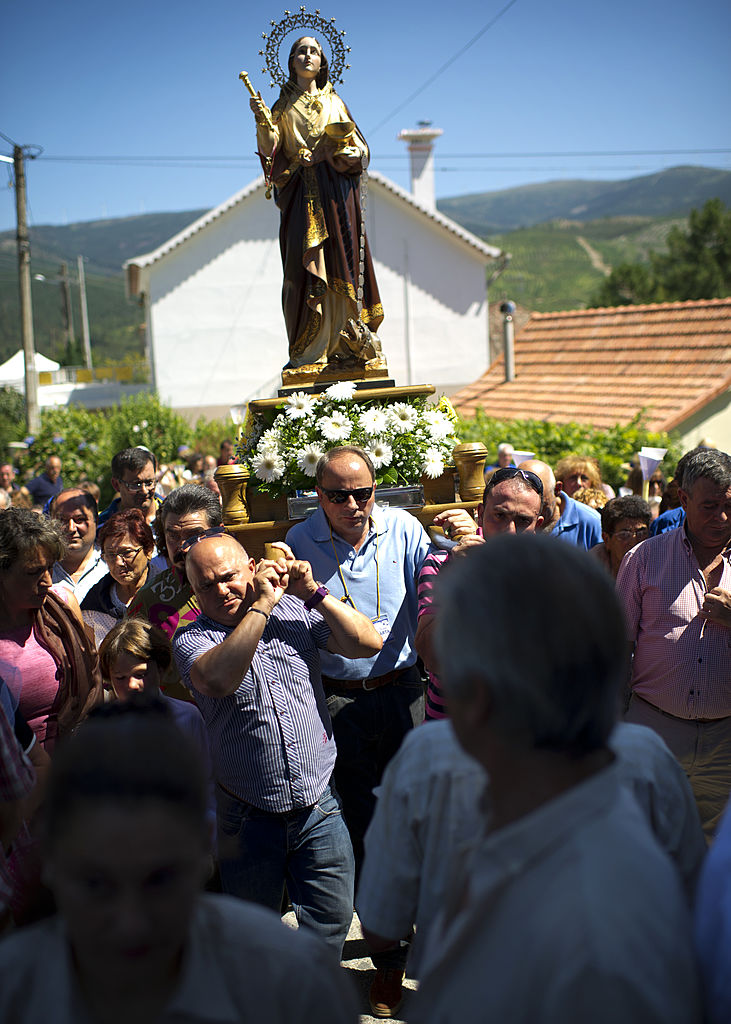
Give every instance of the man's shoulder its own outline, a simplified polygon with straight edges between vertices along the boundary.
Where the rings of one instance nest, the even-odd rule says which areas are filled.
[[[659,515],[651,524],[650,529],[651,536],[659,535],[676,529],[684,523],[685,515],[685,510],[680,506],[667,510]]]
[[[312,1020],[314,1015],[328,1024],[338,1021],[355,1020],[357,1016],[352,993],[339,968],[333,964],[325,945],[305,929],[291,929],[285,926],[274,911],[229,896],[205,893],[198,898],[192,925],[196,950],[201,952],[200,965],[222,975],[221,982],[237,1019],[269,1020],[279,1024]],[[245,961],[250,969],[242,974],[240,964]],[[210,960],[210,950],[217,952],[215,962]],[[209,974],[204,980],[211,984]]]
[[[99,513],[97,524],[98,527],[104,524],[118,509],[122,500],[118,497],[113,499],[106,509]]]
[[[204,615],[201,615],[184,628],[177,631],[172,639],[173,648],[177,652],[183,653],[193,651],[201,645],[210,646],[211,642],[222,640],[231,633],[232,629],[216,622]]]
[[[582,522],[601,525],[601,517],[598,511],[585,504],[565,495],[568,513],[567,518],[573,518]]]
[[[390,508],[379,509],[380,516],[375,521],[379,536],[383,538],[386,545],[393,544],[404,545],[403,550],[406,557],[415,557],[420,567],[430,546],[430,540],[424,528],[416,517],[404,509]]]
[[[193,592],[186,580],[181,581],[176,568],[168,567],[146,582],[137,594],[136,601],[147,603],[154,599],[160,599],[164,595],[164,599],[169,602],[175,600],[184,603],[189,600]]]
[[[289,529],[285,537],[286,543],[293,547],[298,542],[329,539],[329,532],[326,519],[320,506],[312,514]]]
[[[468,756],[459,744],[452,725],[449,719],[425,723],[407,733],[392,763],[398,770],[397,775],[404,769],[404,777],[414,769],[418,777],[423,779],[446,772],[459,772],[466,771],[470,774],[485,774],[478,762]]]
[[[659,566],[669,559],[673,559],[683,550],[684,542],[683,528],[664,532],[648,538],[636,545],[628,551],[623,560],[630,564],[634,562],[637,567],[646,569],[654,565]]]

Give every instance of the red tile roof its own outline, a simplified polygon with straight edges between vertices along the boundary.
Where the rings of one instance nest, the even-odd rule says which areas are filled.
[[[472,416],[478,408],[499,419],[533,419],[563,423],[574,421],[602,428],[627,423],[644,407],[647,411],[647,427],[652,430],[670,430],[731,386],[731,298],[723,299],[534,314],[515,340],[515,381],[504,381],[504,358],[500,356],[476,382],[461,389],[451,400],[461,416]]]

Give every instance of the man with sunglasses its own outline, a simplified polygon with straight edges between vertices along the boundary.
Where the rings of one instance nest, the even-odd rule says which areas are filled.
[[[363,858],[363,839],[375,805],[374,791],[386,766],[399,747],[404,735],[424,718],[424,694],[414,641],[416,627],[418,574],[430,548],[429,538],[417,519],[404,510],[375,505],[375,471],[367,452],[354,446],[340,446],[327,451],[316,467],[316,483],[320,506],[309,519],[294,526],[285,537],[296,558],[308,560],[316,579],[340,601],[366,614],[384,639],[380,654],[350,661],[329,652],[321,653],[323,680],[338,750],[334,776],[353,844],[357,878]],[[374,961],[378,970],[371,1002],[375,1012],[390,999],[379,991],[388,978],[397,977],[399,992],[406,957],[398,951]]]
[[[112,474],[111,481],[112,485],[119,494],[104,511],[99,514],[98,527],[103,526],[113,513],[135,507],[144,513],[147,523],[152,523],[162,499],[161,495],[156,494],[156,473],[157,463],[154,454],[144,446],[138,446],[120,451],[113,457],[111,465]]]
[[[451,552],[437,550],[430,553],[422,568],[419,579],[419,615],[415,643],[429,675],[426,715],[427,719],[440,719],[448,716],[435,668],[433,641],[435,621],[433,603],[433,584],[448,558],[462,555],[475,545],[482,545],[487,538],[501,534],[534,533],[543,526],[543,485],[540,477],[531,471],[507,466],[494,471],[486,483],[482,502],[478,507],[477,516],[481,526],[481,533],[462,536]]]

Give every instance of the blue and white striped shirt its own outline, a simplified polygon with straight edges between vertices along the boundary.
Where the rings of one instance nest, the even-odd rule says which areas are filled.
[[[275,814],[314,805],[328,785],[335,761],[336,749],[321,680],[319,650],[327,644],[331,632],[319,611],[308,612],[301,601],[285,594],[272,611],[250,666],[236,692],[224,698],[213,698],[200,693],[190,682],[191,667],[204,653],[223,642],[233,630],[203,615],[173,638],[174,656],[183,682],[191,691],[208,727],[216,780],[244,802]]]

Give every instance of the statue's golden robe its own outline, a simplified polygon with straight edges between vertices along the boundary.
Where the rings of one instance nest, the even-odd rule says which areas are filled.
[[[289,344],[290,365],[295,367],[352,355],[339,336],[349,318],[358,319],[357,302],[361,232],[360,173],[368,165],[368,146],[355,125],[351,136],[341,143],[326,135],[326,126],[352,122],[350,112],[329,83],[315,93],[303,93],[294,82],[287,82],[272,110],[275,146],[271,159],[261,156],[274,185],[276,202],[281,212],[280,243],[284,275],[282,302]],[[364,258],[363,307],[359,318],[375,333],[384,317],[366,238]],[[258,126],[259,151],[268,152],[272,137],[267,128]],[[312,152],[312,163],[301,163],[301,153]],[[345,154],[336,152],[346,146]]]

